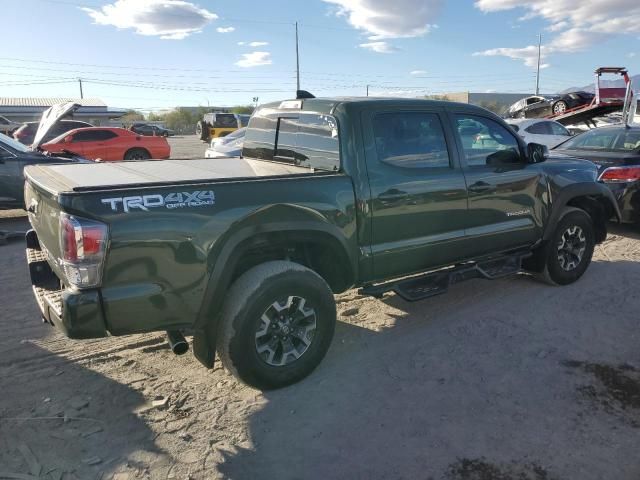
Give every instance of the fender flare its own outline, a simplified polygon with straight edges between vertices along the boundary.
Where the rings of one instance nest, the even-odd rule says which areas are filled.
[[[250,240],[261,234],[270,233],[280,233],[297,235],[301,238],[308,234],[310,240],[316,239],[320,236],[325,237],[318,243],[323,243],[329,240],[337,243],[348,260],[348,266],[349,275],[354,281],[357,277],[357,261],[353,250],[339,228],[331,224],[309,221],[296,221],[295,223],[277,222],[244,227],[234,233],[225,240],[217,255],[210,274],[198,315],[194,324],[193,348],[195,357],[207,368],[213,368],[214,363],[216,339],[218,327],[218,316],[214,313],[220,310],[224,301],[226,292],[231,284],[232,276],[238,261],[242,254],[247,248]]]
[[[618,222],[621,220],[621,213],[617,202],[611,190],[605,185],[595,182],[583,182],[569,185],[562,188],[557,196],[552,202],[552,208],[543,235],[543,240],[547,242],[553,233],[555,226],[560,219],[565,208],[571,200],[580,197],[604,197],[608,202]]]

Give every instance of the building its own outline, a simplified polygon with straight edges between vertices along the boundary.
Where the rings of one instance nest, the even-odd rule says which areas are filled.
[[[112,120],[118,119],[127,113],[127,110],[121,109],[109,108],[102,100],[95,98],[87,98],[83,99],[71,98],[61,98],[9,97],[0,97],[0,114],[10,120],[17,122],[39,121],[44,111],[55,104],[70,102],[74,102],[80,104],[80,108],[74,112],[72,118],[90,123],[94,125],[103,125],[110,124]]]

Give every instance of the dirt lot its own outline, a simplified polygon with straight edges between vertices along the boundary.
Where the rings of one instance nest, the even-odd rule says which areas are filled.
[[[0,248],[0,478],[98,479],[171,478],[296,479],[359,478],[481,480],[640,479],[640,353],[638,329],[640,238],[631,228],[618,229],[597,249],[595,261],[581,282],[561,289],[542,285],[524,275],[493,282],[477,280],[455,286],[449,294],[411,305],[390,294],[381,300],[360,297],[353,291],[338,298],[341,316],[332,348],[318,370],[303,382],[280,391],[261,393],[239,384],[219,367],[208,372],[189,355],[174,357],[160,334],[71,342],[41,322],[31,294],[21,240]],[[23,218],[0,220],[0,229],[26,229]]]

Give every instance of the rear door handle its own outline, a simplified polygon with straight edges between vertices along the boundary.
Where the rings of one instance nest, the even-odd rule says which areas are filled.
[[[468,190],[474,193],[488,193],[492,192],[496,190],[495,186],[483,181],[478,181],[468,187]]]
[[[385,202],[399,202],[408,199],[408,194],[404,192],[399,192],[397,193],[383,193],[378,196],[378,199]]]

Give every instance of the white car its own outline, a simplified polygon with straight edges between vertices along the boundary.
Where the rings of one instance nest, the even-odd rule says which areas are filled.
[[[246,128],[242,128],[224,137],[213,139],[209,148],[205,152],[205,158],[232,157],[240,157],[243,147]]]
[[[528,143],[536,143],[545,145],[550,149],[565,141],[572,136],[568,129],[561,124],[555,121],[543,119],[510,119],[506,122]]]

